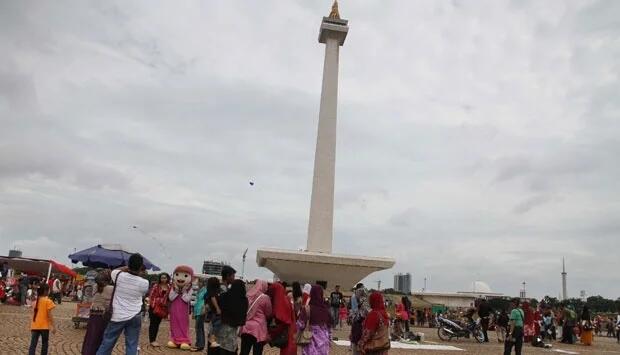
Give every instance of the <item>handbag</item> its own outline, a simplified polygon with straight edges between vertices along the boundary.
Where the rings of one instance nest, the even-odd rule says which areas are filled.
[[[288,343],[288,327],[286,324],[280,325],[275,321],[275,318],[273,318],[270,323],[268,332],[270,336],[269,345],[272,347],[285,348]]]
[[[363,347],[364,353],[379,352],[389,350],[391,346],[389,335],[389,331],[388,327],[384,323],[383,316],[380,316],[379,326],[371,337],[368,342],[365,343]]]
[[[306,321],[306,324],[303,330],[297,333],[296,341],[297,345],[303,346],[307,345],[311,343],[313,334],[312,333],[310,329],[309,322],[310,321]]]
[[[115,278],[114,286],[110,300],[109,307],[104,312],[102,316],[103,319],[106,323],[110,321],[113,313],[113,302],[116,289],[117,286],[118,278],[122,272],[123,271],[119,271],[119,272]]]

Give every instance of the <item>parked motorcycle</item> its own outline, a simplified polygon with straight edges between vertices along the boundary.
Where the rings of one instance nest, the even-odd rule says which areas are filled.
[[[437,317],[438,331],[438,335],[441,340],[448,341],[454,338],[458,338],[462,337],[469,338],[471,335],[477,342],[481,343],[484,342],[484,336],[480,324],[476,322],[473,322],[467,325],[453,321],[442,317]]]

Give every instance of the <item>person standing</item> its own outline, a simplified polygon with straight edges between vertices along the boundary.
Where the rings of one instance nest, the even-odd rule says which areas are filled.
[[[573,328],[575,324],[576,316],[575,312],[563,304],[560,307],[560,311],[562,315],[562,338],[561,343],[574,344],[573,333]]]
[[[302,355],[329,355],[331,336],[331,328],[334,323],[332,319],[329,307],[324,299],[322,286],[318,285],[314,285],[311,289],[310,296],[310,300],[309,304],[302,313],[302,321],[305,323],[303,329],[309,326],[312,333],[312,338],[309,344],[305,345],[302,349]]]
[[[407,296],[403,296],[401,299],[401,303],[403,304],[404,309],[402,313],[402,320],[403,318],[405,329],[406,335],[407,337],[410,332],[410,320],[411,306],[412,306],[411,302]]]
[[[148,281],[139,275],[144,271],[143,257],[140,254],[136,253],[130,256],[128,262],[128,267],[123,267],[112,271],[111,277],[115,282],[114,296],[112,298],[112,312],[111,319],[105,330],[102,343],[95,355],[110,355],[121,333],[125,334],[125,351],[126,355],[136,355],[138,346],[142,319],[141,314],[142,300],[144,295],[148,292],[149,286]]]
[[[481,298],[478,304],[478,314],[480,321],[481,326],[484,337],[484,342],[489,342],[488,333],[489,323],[489,319],[491,312],[491,308],[488,303],[486,299]]]
[[[171,280],[169,274],[164,272],[159,275],[157,284],[152,287],[149,296],[149,307],[148,311],[149,317],[149,343],[154,347],[162,346],[156,341],[161,321],[168,316],[168,298],[171,288],[170,284]]]
[[[383,296],[378,292],[374,292],[369,296],[369,301],[371,309],[363,323],[363,334],[358,344],[358,348],[362,350],[364,354],[371,355],[384,355],[388,354],[390,341],[389,336],[389,317],[386,311]]]
[[[196,341],[194,345],[190,350],[194,352],[203,350],[205,346],[205,329],[204,329],[206,310],[205,302],[207,295],[206,280],[201,278],[199,281],[199,288],[196,295],[193,314],[195,319],[195,325]]]
[[[82,345],[82,355],[95,355],[103,339],[103,335],[108,323],[107,319],[104,318],[104,314],[109,308],[114,288],[111,284],[111,279],[109,271],[102,271],[97,276],[95,280],[97,287],[97,291],[93,297],[90,311],[90,315],[88,320],[86,333]]]
[[[350,317],[351,325],[351,331],[350,336],[352,355],[360,355],[362,350],[358,347],[358,343],[362,337],[364,321],[370,311],[370,307],[367,296],[368,292],[362,283],[359,283],[356,288],[351,300],[351,313]]]
[[[19,281],[20,302],[21,306],[26,306],[27,302],[27,295],[29,287],[29,280],[28,276],[24,273],[23,272]]]
[[[236,355],[238,348],[238,340],[237,336],[240,326],[245,325],[248,308],[248,300],[246,296],[245,284],[242,280],[233,280],[228,291],[224,292],[220,295],[222,316],[221,325],[219,328],[219,334],[216,334],[217,340],[219,344],[219,355]],[[230,279],[223,277],[224,282],[230,282]]]
[[[524,342],[530,343],[535,335],[536,335],[534,323],[535,323],[535,316],[534,311],[530,305],[529,301],[524,301],[522,307],[524,314]]]
[[[343,295],[340,291],[340,285],[336,285],[334,290],[330,295],[330,299],[331,315],[333,320],[333,324],[332,326],[333,328],[337,327],[338,323],[339,311],[340,305],[343,299]]]
[[[303,298],[303,292],[301,286],[299,282],[293,282],[292,286],[293,306],[294,311],[295,315],[295,318],[298,318],[300,314],[302,308]]]
[[[55,329],[52,315],[52,311],[55,306],[52,300],[48,298],[49,292],[49,286],[46,284],[42,284],[37,291],[38,296],[34,305],[33,316],[31,324],[31,340],[29,348],[29,355],[35,355],[39,337],[42,339],[41,350],[41,355],[47,355],[48,353],[49,333],[55,334]]]
[[[516,355],[521,355],[523,341],[524,311],[519,307],[520,299],[515,297],[512,301],[512,310],[510,314],[509,321],[509,331],[505,342],[504,351],[504,355],[510,355],[514,346]]]
[[[580,323],[581,329],[580,338],[581,342],[585,345],[592,345],[593,339],[593,329],[589,307],[586,305],[584,305],[580,319]]]
[[[253,288],[248,292],[247,296],[249,307],[247,313],[245,324],[240,328],[241,345],[240,355],[249,355],[251,349],[253,355],[261,355],[265,344],[269,339],[267,319],[271,318],[272,312],[272,303],[270,297],[265,293],[269,290],[267,281],[258,279]]]
[[[56,303],[60,305],[62,302],[62,292],[61,294],[62,289],[62,285],[60,279],[56,276],[53,281],[52,284],[52,299],[56,301]]]
[[[498,342],[502,342],[506,341],[506,336],[509,323],[509,317],[505,309],[502,309],[498,316],[496,318],[495,327],[498,340]]]
[[[271,284],[268,292],[271,298],[272,306],[272,313],[275,326],[269,328],[269,334],[271,339],[281,338],[284,333],[287,337],[287,341],[285,345],[280,346],[280,355],[297,355],[297,345],[295,341],[296,327],[295,325],[297,317],[293,306],[286,295],[285,287],[280,282],[276,282]]]

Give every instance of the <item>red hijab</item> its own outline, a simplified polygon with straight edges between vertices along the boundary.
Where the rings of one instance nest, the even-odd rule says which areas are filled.
[[[369,303],[371,307],[371,310],[368,315],[364,321],[364,328],[370,331],[376,331],[380,324],[380,322],[382,319],[385,326],[389,326],[389,318],[385,308],[384,300],[382,294],[378,292],[373,292],[369,298]]]
[[[289,325],[294,323],[293,316],[292,306],[286,294],[284,287],[280,283],[276,282],[276,283],[271,284],[272,308],[274,317],[281,322]]]

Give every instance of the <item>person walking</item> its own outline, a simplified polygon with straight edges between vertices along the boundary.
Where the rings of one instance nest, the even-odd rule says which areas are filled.
[[[330,295],[330,299],[331,315],[333,320],[333,324],[332,326],[333,328],[337,327],[338,324],[339,312],[340,305],[343,299],[343,295],[340,291],[340,285],[336,285],[334,290]]]
[[[109,320],[104,318],[104,314],[109,308],[114,288],[111,284],[111,279],[109,271],[102,271],[97,275],[95,280],[97,287],[97,291],[93,297],[87,327],[82,346],[82,355],[95,355],[103,339],[103,335]]]
[[[248,308],[248,300],[246,296],[245,283],[241,280],[233,280],[228,291],[224,292],[220,295],[222,316],[221,325],[219,328],[219,332],[216,336],[219,347],[219,355],[237,355],[238,343],[237,335],[240,327],[245,324]],[[223,277],[224,282],[228,282],[231,280]]]
[[[52,300],[48,298],[49,292],[49,286],[46,284],[42,284],[37,290],[38,297],[34,304],[33,317],[31,323],[31,338],[28,355],[35,355],[39,337],[41,337],[41,355],[48,355],[49,333],[55,334],[55,330],[52,312],[52,310],[56,307]]]
[[[193,347],[191,347],[190,351],[195,352],[202,351],[204,348],[206,343],[205,336],[205,323],[207,307],[206,305],[207,291],[207,283],[206,279],[200,278],[198,282],[198,291],[196,292],[194,308],[193,309],[193,313],[195,320],[195,331],[196,339],[195,343]]]
[[[361,349],[363,354],[368,355],[387,355],[390,347],[389,328],[389,317],[385,308],[385,303],[382,294],[378,292],[374,292],[369,296],[369,301],[371,309],[363,323],[363,333],[358,345],[359,349]]]
[[[519,307],[520,301],[519,297],[512,300],[512,310],[510,314],[509,321],[509,331],[505,342],[504,351],[504,355],[510,355],[514,346],[515,350],[515,355],[521,355],[522,346],[523,342],[523,334],[524,320],[525,316],[523,310]]]
[[[272,303],[270,298],[266,293],[268,290],[268,282],[260,279],[255,282],[254,287],[248,292],[247,296],[249,307],[247,313],[245,325],[240,328],[241,346],[240,355],[248,355],[252,349],[252,355],[261,355],[265,344],[269,339],[267,319],[271,318],[272,312]]]
[[[489,342],[488,333],[489,323],[489,319],[491,312],[491,308],[488,303],[486,299],[480,298],[478,305],[478,310],[477,312],[479,317],[483,335],[484,335],[484,342]]]
[[[310,296],[310,300],[309,304],[302,313],[302,320],[304,324],[303,329],[310,327],[312,338],[309,344],[305,345],[302,349],[302,355],[325,355],[329,354],[331,339],[331,328],[334,323],[328,306],[324,299],[323,292],[323,288],[319,285],[315,285],[311,287]]]
[[[103,341],[96,354],[97,355],[110,355],[121,333],[125,334],[125,355],[136,355],[139,341],[141,322],[141,310],[143,297],[148,291],[149,285],[148,281],[140,276],[144,269],[144,263],[143,258],[140,254],[136,253],[130,256],[128,262],[128,267],[123,267],[112,271],[111,277],[115,282],[114,296],[112,298],[112,314],[103,336]]]

